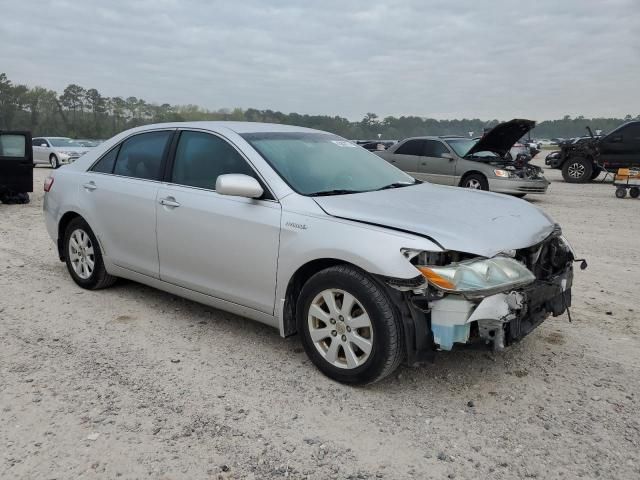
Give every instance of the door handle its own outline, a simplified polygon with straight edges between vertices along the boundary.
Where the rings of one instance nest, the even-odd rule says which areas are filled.
[[[181,206],[181,204],[174,199],[176,198],[171,197],[167,197],[159,200],[159,202],[161,205],[173,208],[176,208]]]
[[[93,181],[90,181],[90,182],[83,184],[83,186],[86,190],[91,191],[95,190],[97,187]]]

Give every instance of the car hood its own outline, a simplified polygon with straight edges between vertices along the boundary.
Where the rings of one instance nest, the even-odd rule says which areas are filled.
[[[507,122],[501,123],[497,125],[489,131],[467,152],[465,156],[478,152],[487,151],[493,152],[503,156],[508,152],[514,144],[535,126],[535,121],[522,119],[514,119]]]
[[[503,251],[528,247],[540,242],[553,232],[555,225],[551,218],[540,209],[525,201],[499,194],[423,183],[414,186],[355,194],[318,197],[313,198],[327,214],[337,217],[382,226],[428,237],[441,245],[444,249],[491,257]]]

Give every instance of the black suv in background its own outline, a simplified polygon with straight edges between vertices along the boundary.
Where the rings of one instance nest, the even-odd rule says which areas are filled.
[[[619,168],[640,167],[640,120],[626,123],[620,126],[610,133],[600,138],[594,137],[589,128],[590,138],[585,141],[562,145],[561,149],[552,166],[556,168],[561,168],[563,177],[568,183],[586,183],[596,178],[602,170],[614,171]]]

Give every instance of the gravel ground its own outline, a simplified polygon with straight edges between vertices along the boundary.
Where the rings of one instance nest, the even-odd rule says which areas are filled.
[[[36,168],[36,191],[29,205],[0,205],[0,478],[96,478],[395,478],[585,478],[628,479],[640,477],[640,362],[639,283],[640,200],[617,200],[611,184],[569,185],[562,182],[558,171],[546,171],[553,182],[547,195],[530,199],[557,219],[577,251],[589,259],[589,270],[576,273],[571,324],[565,316],[550,319],[523,341],[499,354],[468,350],[440,354],[435,364],[415,369],[403,367],[392,377],[369,388],[348,388],[324,378],[307,359],[296,337],[284,340],[268,327],[124,280],[110,289],[92,293],[77,288],[58,259],[42,222],[42,182],[50,170]]]

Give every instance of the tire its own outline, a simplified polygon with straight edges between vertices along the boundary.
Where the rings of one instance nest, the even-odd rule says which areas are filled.
[[[55,154],[51,154],[49,160],[51,168],[55,169],[59,168],[60,164],[58,159],[56,155]]]
[[[617,198],[622,199],[626,197],[627,193],[626,188],[622,187],[618,187],[617,189],[616,187],[615,195]]]
[[[476,173],[467,175],[463,178],[461,182],[461,186],[465,188],[488,191],[489,189],[488,180],[484,175]]]
[[[513,197],[518,198],[523,198],[527,195],[522,193],[521,193],[519,194],[511,194]]]
[[[567,183],[586,183],[591,181],[591,176],[593,172],[593,163],[585,157],[577,157],[575,158],[570,158],[565,161],[562,168],[562,176]]]
[[[599,176],[602,171],[602,168],[597,166],[593,168],[593,171],[590,177],[590,180],[594,180]]]
[[[65,262],[70,275],[77,285],[85,289],[94,290],[105,288],[110,286],[116,281],[116,277],[109,275],[105,268],[99,244],[92,230],[83,218],[77,217],[70,222],[65,231],[64,238],[64,250]],[[90,266],[93,261],[93,267]]]
[[[638,198],[640,195],[640,188],[638,187],[631,187],[629,191],[629,194],[631,198]]]
[[[297,325],[305,351],[317,368],[328,377],[342,383],[357,385],[373,383],[387,376],[397,369],[404,357],[404,345],[402,323],[383,287],[379,285],[364,271],[347,265],[338,265],[318,272],[305,283],[297,301]],[[352,296],[351,307],[347,307],[344,302],[348,295]],[[328,307],[333,298],[334,307]]]

